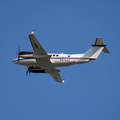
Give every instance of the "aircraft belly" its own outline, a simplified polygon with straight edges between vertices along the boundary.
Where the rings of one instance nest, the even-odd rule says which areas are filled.
[[[51,62],[56,66],[54,67],[66,66],[70,66],[71,65],[84,63],[89,62],[89,59],[51,59]]]
[[[89,59],[79,59],[78,62],[79,63],[89,62]]]
[[[72,63],[54,63],[54,66],[57,67],[68,66],[76,64],[75,62],[70,62]]]
[[[77,64],[77,61],[80,59],[66,59],[63,58],[59,59],[51,59],[51,62],[56,66],[54,67],[63,66],[69,66],[75,64]]]

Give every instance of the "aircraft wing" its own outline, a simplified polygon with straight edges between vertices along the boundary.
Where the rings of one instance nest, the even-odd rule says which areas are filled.
[[[49,73],[50,76],[56,81],[62,83],[65,81],[63,79],[62,81],[60,74],[59,73],[51,62],[49,62],[50,60],[49,61],[46,59],[49,59],[49,56],[48,58],[44,57],[46,58],[37,59],[37,66],[39,66],[47,72],[45,73]]]
[[[41,45],[36,38],[33,33],[34,33],[33,31],[30,35],[29,33],[29,38],[31,43],[34,50],[34,54],[37,55],[43,55],[46,57],[36,58],[36,60],[37,64],[35,65],[42,67],[40,68],[45,69],[46,72],[50,74],[51,77],[54,77],[52,78],[58,82],[63,82],[63,81],[60,76],[60,75],[57,70],[56,70],[54,66],[51,62],[49,56],[48,57],[47,53]]]
[[[41,58],[36,58],[37,63],[37,67],[39,65],[40,66],[47,67],[52,65],[52,63],[51,63],[48,55],[47,54],[47,53],[38,41],[34,35],[33,32],[30,34],[29,33],[29,38],[31,43],[34,50],[34,55],[46,56]]]
[[[63,84],[64,80],[62,80],[60,75],[57,70],[56,72],[50,73],[49,74],[52,78],[58,82],[62,82]]]
[[[47,53],[43,48],[36,38],[33,34],[32,32],[30,35],[29,33],[29,38],[31,42],[33,48],[36,55],[47,55]]]

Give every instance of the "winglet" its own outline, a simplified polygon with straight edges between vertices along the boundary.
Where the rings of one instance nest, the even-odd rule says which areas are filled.
[[[34,29],[31,33],[32,34],[34,34],[34,30],[35,31]]]

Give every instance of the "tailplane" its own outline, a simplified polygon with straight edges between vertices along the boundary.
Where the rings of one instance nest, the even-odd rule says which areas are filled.
[[[96,43],[92,45],[93,47],[88,50],[84,55],[83,58],[96,59],[97,59],[101,52],[104,51],[106,53],[110,53],[106,47],[107,45],[104,44],[102,38],[101,37],[97,37],[95,42]]]

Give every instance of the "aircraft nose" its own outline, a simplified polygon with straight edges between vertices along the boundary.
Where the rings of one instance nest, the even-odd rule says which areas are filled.
[[[16,63],[19,61],[16,59],[15,59],[11,62]]]
[[[14,63],[15,61],[16,60],[11,61]]]
[[[15,60],[11,61],[14,63],[15,63]]]

